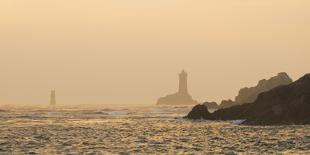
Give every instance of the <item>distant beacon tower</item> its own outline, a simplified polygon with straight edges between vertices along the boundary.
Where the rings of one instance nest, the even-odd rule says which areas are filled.
[[[52,90],[51,92],[50,101],[50,105],[56,105],[56,97],[55,90]]]
[[[179,75],[179,93],[184,94],[188,94],[187,83],[187,74],[183,69],[182,71]]]

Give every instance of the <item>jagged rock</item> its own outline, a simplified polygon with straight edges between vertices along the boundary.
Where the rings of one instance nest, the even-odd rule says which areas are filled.
[[[218,109],[218,104],[215,102],[204,102],[203,105],[207,106],[208,109]]]
[[[274,88],[282,85],[286,85],[292,83],[292,79],[289,77],[287,73],[284,72],[278,73],[278,75],[270,78],[271,79],[265,80],[267,79],[260,80],[256,86],[248,88],[249,87],[241,88],[238,94],[235,98],[235,101],[230,102],[230,100],[226,101],[224,99],[220,105],[220,107],[221,109],[231,107],[237,105],[241,105],[247,103],[251,103],[255,101],[260,93],[270,90]]]
[[[210,116],[210,112],[209,112],[207,107],[204,105],[198,105],[194,106],[190,113],[186,116],[186,118],[193,119],[206,119]]]
[[[284,72],[280,73],[278,73],[278,75],[273,77],[268,80],[264,79],[259,81],[257,85],[257,86],[249,88],[243,88],[239,91],[239,95],[235,97],[235,102],[240,103],[250,103],[254,102],[257,98],[257,96],[261,93],[269,90],[279,86],[281,85],[285,85],[289,84],[293,82],[291,78]]]
[[[230,100],[222,100],[221,104],[219,105],[219,109],[227,108],[232,106],[235,105],[235,102],[229,99]]]
[[[257,100],[252,103],[234,106],[229,108],[217,110],[206,117],[204,115],[199,117],[201,117],[212,120],[245,120],[242,124],[257,125],[270,125],[293,124],[310,124],[310,74],[307,74],[298,80],[288,85],[283,85],[262,93],[257,97]],[[189,112],[193,113],[194,111]]]

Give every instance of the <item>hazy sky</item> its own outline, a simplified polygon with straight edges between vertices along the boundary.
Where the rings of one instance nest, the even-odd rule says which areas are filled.
[[[94,103],[107,104],[128,104],[139,103],[152,104],[156,102],[157,98],[177,91],[178,73],[183,69],[189,72],[189,90],[193,97],[198,100],[219,101],[223,99],[233,98],[241,87],[256,85],[258,80],[276,75],[279,72],[285,71],[295,80],[306,73],[310,73],[310,0],[304,0],[0,0],[0,104],[24,103],[22,104],[49,104],[49,89],[56,89],[58,104],[90,104]]]

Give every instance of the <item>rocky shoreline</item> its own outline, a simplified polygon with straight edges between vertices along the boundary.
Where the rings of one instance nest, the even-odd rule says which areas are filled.
[[[284,72],[281,72],[274,76],[268,79],[263,79],[259,81],[258,82],[256,86],[250,87],[245,87],[240,89],[237,96],[236,96],[234,100],[229,99],[227,100],[223,100],[220,104],[218,109],[222,109],[227,108],[238,105],[241,105],[247,103],[251,103],[255,101],[257,99],[258,95],[262,93],[270,90],[279,86],[283,85],[287,85],[293,82],[293,81],[289,76],[288,74]]]
[[[306,124],[310,124],[310,74],[306,74],[306,75],[294,82],[290,84],[282,86],[277,87],[268,91],[262,93],[258,95],[257,100],[251,103],[246,103],[242,105],[238,105],[228,108],[224,109],[220,109],[212,113],[209,112],[207,107],[203,105],[196,105],[192,110],[185,118],[192,119],[222,120],[246,120],[241,124],[252,125],[287,125],[294,124],[299,125]]]

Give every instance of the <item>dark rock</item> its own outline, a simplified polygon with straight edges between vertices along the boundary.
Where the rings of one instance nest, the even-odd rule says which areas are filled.
[[[237,105],[241,105],[247,103],[251,103],[255,101],[260,93],[265,92],[279,86],[283,85],[287,85],[291,83],[292,83],[292,79],[284,72],[280,72],[282,73],[278,73],[278,75],[270,78],[271,79],[265,80],[267,79],[260,80],[256,86],[248,88],[249,87],[241,88],[238,94],[235,98],[235,101],[227,100],[223,100],[219,108],[221,109],[231,107]]]
[[[193,119],[206,119],[210,116],[210,112],[209,112],[207,107],[204,105],[198,105],[194,106],[190,113],[186,116],[186,118]]]
[[[215,102],[204,102],[203,105],[207,106],[208,109],[218,109],[218,104]]]
[[[257,85],[257,86],[249,88],[242,88],[239,92],[238,96],[236,96],[235,101],[235,102],[240,103],[251,103],[255,101],[260,93],[267,91],[279,86],[289,84],[293,82],[291,78],[284,72],[280,73],[278,73],[278,75],[271,78],[267,80],[265,79],[259,81]]]
[[[227,108],[233,106],[237,104],[233,101],[229,99],[230,100],[222,100],[221,104],[219,105],[219,109]]]
[[[213,120],[247,120],[243,122],[243,124],[254,125],[272,125],[295,124],[310,124],[310,74],[307,74],[298,80],[288,85],[283,85],[262,93],[258,96],[257,100],[252,103],[234,106],[229,108],[223,109],[218,110],[213,113],[206,116],[201,114],[201,112],[196,114],[190,114],[195,116],[200,114],[202,118]],[[195,113],[195,111],[191,111],[190,113]]]

